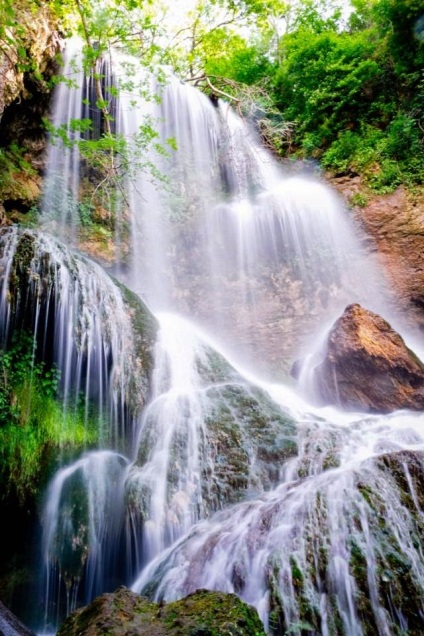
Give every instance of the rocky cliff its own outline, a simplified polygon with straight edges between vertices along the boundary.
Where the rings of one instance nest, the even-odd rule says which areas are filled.
[[[390,194],[376,194],[366,191],[359,176],[343,177],[329,179],[330,185],[338,191],[350,207],[353,220],[364,230],[368,238],[368,249],[376,254],[396,294],[398,309],[409,316],[411,322],[418,326],[420,331],[424,331],[424,190],[416,190],[412,192],[404,187],[400,187]]]
[[[46,135],[42,119],[48,114],[55,73],[58,69],[58,58],[61,48],[61,39],[57,22],[48,5],[44,3],[36,9],[24,0],[14,4],[14,13],[4,31],[4,37],[0,38],[0,216],[2,224],[6,222],[5,212],[15,220],[19,220],[19,213],[26,213],[37,200],[40,194],[41,177],[44,165],[44,153],[46,145]]]

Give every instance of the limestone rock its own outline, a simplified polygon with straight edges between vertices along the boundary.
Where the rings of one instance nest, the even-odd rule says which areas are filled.
[[[33,79],[25,67],[36,69],[35,76],[44,92],[49,91],[47,84],[42,83],[51,77],[51,63],[60,50],[60,38],[58,33],[57,24],[48,6],[40,6],[35,15],[25,3],[15,8],[17,14],[16,19],[22,27],[22,32],[17,33],[13,26],[8,32],[9,39],[0,52],[0,119],[5,109],[16,99],[33,99],[34,95],[30,92],[27,82]],[[19,64],[19,56],[17,50],[18,45],[25,49],[25,64]]]
[[[246,604],[233,594],[199,590],[183,599],[169,604],[157,604],[132,592],[124,587],[120,587],[115,593],[102,595],[93,601],[88,607],[78,610],[69,617],[58,631],[57,636],[92,636],[106,633],[110,636],[124,636],[128,635],[151,636],[265,636],[261,622],[255,609]]]
[[[394,301],[399,312],[410,320],[411,325],[424,330],[424,191],[412,193],[402,186],[388,194],[375,194],[366,190],[359,176],[349,177],[329,178],[330,185],[340,192],[347,202],[355,201],[354,196],[365,191],[364,205],[355,205],[351,211],[353,219],[366,233],[368,237],[367,244],[370,251],[374,252],[384,271],[395,294]]]
[[[315,369],[316,386],[325,403],[339,405],[348,408],[387,413],[399,409],[407,409],[420,410],[424,409],[424,365],[406,345],[403,340],[382,317],[364,309],[358,303],[347,307],[344,313],[335,323],[329,333],[325,358]]]

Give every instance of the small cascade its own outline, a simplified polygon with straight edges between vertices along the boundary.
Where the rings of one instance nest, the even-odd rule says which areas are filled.
[[[339,633],[355,636],[371,633],[386,636],[398,633],[398,628],[413,634],[424,619],[422,592],[424,582],[424,563],[421,546],[424,530],[421,508],[424,497],[416,498],[416,481],[411,484],[411,469],[419,480],[424,468],[423,415],[401,417],[346,420],[347,428],[324,420],[306,421],[300,426],[299,455],[292,463],[290,479],[268,493],[219,513],[210,520],[201,522],[148,566],[133,585],[133,589],[156,599],[174,600],[203,587],[235,593],[257,608],[269,634],[293,633],[330,634]],[[321,469],[317,472],[315,456],[321,456]]]
[[[144,524],[142,536],[142,553],[148,561],[186,532],[201,516],[201,447],[205,442],[205,400],[202,379],[195,363],[205,357],[204,348],[194,335],[191,328],[174,315],[164,315],[159,317],[161,326],[155,354],[155,369],[152,380],[152,400],[145,410],[138,437],[136,462],[130,473],[128,488],[132,495],[144,500]]]
[[[82,69],[82,58],[81,45],[78,40],[71,40],[68,44],[64,53],[62,76],[64,80],[59,84],[55,94],[51,124],[59,132],[67,136],[68,141],[62,142],[52,134],[48,152],[48,170],[43,197],[42,208],[45,220],[53,221],[55,232],[62,238],[66,238],[70,235],[75,243],[76,226],[79,217],[78,206],[80,175],[80,156],[78,145],[82,135],[77,122],[90,117],[83,102],[87,92],[87,80]]]
[[[106,589],[112,589],[119,577],[125,579],[126,569],[120,558],[125,549],[121,544],[123,539],[124,479],[128,460],[122,455],[105,450],[86,454],[70,465],[58,471],[50,484],[46,497],[43,524],[43,563],[46,581],[44,625],[54,625],[63,617],[75,610],[78,602],[86,603]],[[85,595],[81,596],[81,586]]]
[[[233,369],[194,326],[174,314],[159,314],[160,329],[155,358],[155,369],[152,380],[152,399],[144,412],[139,432],[135,462],[129,471],[126,487],[129,515],[140,564],[148,562],[190,529],[196,522],[232,501],[237,501],[246,489],[261,491],[278,482],[279,472],[271,462],[296,454],[295,425],[284,409],[280,409],[258,388]]]
[[[118,117],[118,105],[113,91],[117,81],[110,57],[104,56],[100,58],[95,70],[87,75],[84,70],[85,65],[81,41],[77,38],[71,38],[63,54],[62,80],[55,92],[51,124],[46,176],[41,208],[41,224],[46,230],[64,241],[76,246],[83,243],[96,221],[102,220],[104,241],[111,235],[118,245],[123,222],[125,203],[120,192],[114,192],[113,178],[108,173],[110,167],[105,159],[107,153],[101,149],[95,150],[84,142],[95,141],[107,130],[114,134]],[[106,130],[105,116],[97,106],[99,99],[99,91],[107,104],[108,122]],[[120,256],[119,247],[114,248],[115,257]],[[119,160],[115,159],[118,168]]]

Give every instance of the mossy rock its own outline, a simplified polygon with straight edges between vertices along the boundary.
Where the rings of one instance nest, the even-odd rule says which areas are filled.
[[[180,600],[167,604],[158,604],[136,594],[121,586],[115,593],[102,595],[96,599],[87,607],[76,611],[67,619],[58,631],[57,636],[93,636],[99,634],[113,636],[265,636],[262,624],[255,609],[240,600],[236,595],[204,590],[200,590]]]
[[[403,450],[373,457],[344,469],[328,470],[315,477],[284,484],[256,499],[226,508],[207,521],[198,524],[149,570],[149,580],[141,586],[142,593],[165,599],[194,590],[213,577],[216,585],[223,589],[234,589],[241,596],[251,599],[252,559],[256,559],[255,582],[259,593],[253,601],[258,608],[266,592],[270,603],[262,610],[268,613],[268,630],[274,636],[291,633],[301,636],[322,634],[324,621],[331,636],[348,634],[351,625],[356,625],[364,636],[374,636],[382,624],[387,625],[387,633],[420,636],[423,632],[422,612],[424,520],[423,514],[424,452]]]
[[[158,324],[157,320],[140,297],[114,278],[113,281],[120,290],[124,302],[128,310],[132,326],[135,348],[135,353],[139,368],[146,370],[142,378],[142,386],[140,387],[144,396],[148,393],[149,382],[154,363],[154,357],[153,352],[157,337],[158,328]],[[134,377],[129,390],[130,396],[136,394],[138,389]]]
[[[296,424],[263,390],[247,383],[240,382],[227,384],[220,387],[212,386],[207,392],[209,407],[206,420],[207,426],[207,444],[209,448],[209,461],[205,461],[205,471],[204,496],[209,502],[210,509],[217,510],[225,503],[238,501],[245,496],[247,490],[252,491],[268,490],[278,483],[281,469],[286,461],[297,454]]]

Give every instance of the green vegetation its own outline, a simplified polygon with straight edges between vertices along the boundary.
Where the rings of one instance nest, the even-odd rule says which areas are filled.
[[[341,174],[360,174],[371,189],[379,193],[389,192],[402,183],[410,187],[422,185],[424,177],[424,125],[422,118],[424,107],[424,23],[422,3],[417,0],[352,0],[352,12],[348,18],[342,12],[343,3],[318,0],[301,0],[294,2],[264,1],[244,3],[244,11],[238,6],[239,15],[212,20],[212,3],[198,3],[197,12],[192,14],[192,22],[183,30],[190,43],[188,77],[210,95],[229,99],[240,113],[252,117],[268,145],[282,157],[318,160],[326,170]],[[249,37],[236,27],[244,20],[248,27]],[[180,59],[174,66],[179,73],[184,67]]]
[[[330,17],[298,20],[295,28],[283,36],[280,45],[285,53],[281,63],[276,65],[273,80],[273,95],[283,117],[294,124],[294,134],[290,151],[300,158],[315,158],[322,162],[323,167],[336,173],[359,173],[375,192],[389,192],[401,183],[411,186],[424,183],[424,134],[422,118],[424,102],[424,43],[419,26],[422,19],[422,3],[412,0],[376,0],[369,2],[353,0],[354,9],[347,24],[342,24],[336,12]]]
[[[151,602],[146,598],[121,587],[112,594],[105,594],[97,598],[87,607],[77,611],[69,616],[58,631],[58,636],[81,634],[103,633],[112,636],[122,636],[131,633],[141,636],[231,636],[266,636],[256,610],[242,601],[233,594],[203,590],[199,590],[180,600],[166,604]]]
[[[181,78],[191,82],[213,97],[228,99],[241,115],[252,118],[268,147],[280,156],[318,161],[325,169],[337,174],[360,174],[371,190],[382,193],[391,191],[401,183],[411,187],[422,185],[424,176],[424,125],[422,119],[424,107],[424,20],[420,0],[351,0],[351,14],[346,18],[341,0],[286,0],[198,0],[192,9],[179,16],[178,27],[166,18],[169,8],[159,0],[131,0],[102,3],[95,0],[49,1],[48,12],[67,34],[77,33],[84,39],[84,67],[92,75],[96,96],[92,108],[101,114],[100,134],[93,134],[94,122],[86,119],[73,122],[71,131],[46,124],[51,133],[67,145],[78,144],[82,157],[94,177],[89,204],[82,211],[82,224],[86,226],[90,215],[105,192],[110,200],[121,199],[121,207],[127,205],[122,184],[136,170],[143,169],[160,181],[164,178],[146,157],[151,149],[160,155],[175,150],[175,141],[159,142],[154,120],[147,119],[140,128],[133,151],[129,152],[126,141],[114,132],[113,103],[119,89],[106,86],[101,70],[101,59],[115,44],[136,57],[122,88],[150,100],[158,99],[136,76],[138,68],[157,71],[162,63],[169,64]],[[0,31],[0,56],[10,60],[18,69],[52,85],[56,79],[42,77],[34,61],[25,23],[41,9],[35,0],[22,0],[18,3],[3,2],[3,25]],[[31,170],[20,147],[0,149],[0,162],[6,163],[1,190],[10,189],[15,164],[18,172]]]
[[[5,487],[2,494],[7,495],[13,490],[21,501],[37,493],[44,470],[50,458],[51,450],[69,447],[80,447],[96,442],[98,425],[91,420],[87,423],[83,409],[72,412],[64,412],[56,398],[59,378],[56,370],[47,368],[44,363],[36,362],[33,337],[24,332],[16,332],[9,350],[0,350],[0,476]]]

